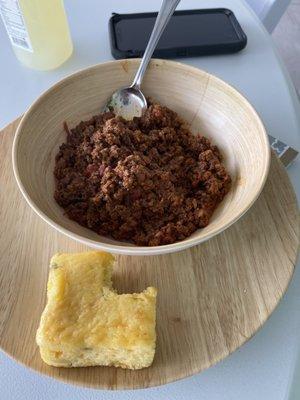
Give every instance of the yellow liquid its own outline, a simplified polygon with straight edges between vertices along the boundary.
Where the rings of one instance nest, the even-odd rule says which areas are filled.
[[[56,68],[64,62],[71,56],[73,49],[72,41],[70,35],[68,24],[62,0],[18,0],[21,8],[32,47],[33,52],[28,51],[18,47],[12,46],[17,57],[22,63],[31,68],[42,70],[47,70]]]

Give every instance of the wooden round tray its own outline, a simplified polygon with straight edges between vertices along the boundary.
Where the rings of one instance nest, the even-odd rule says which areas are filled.
[[[70,369],[49,367],[42,362],[35,340],[35,334],[45,302],[49,259],[57,251],[83,251],[85,247],[56,232],[33,213],[20,194],[13,176],[11,160],[11,147],[14,133],[18,120],[0,132],[0,206],[1,214],[0,249],[0,347],[18,361],[39,372],[73,384],[104,389],[123,389],[142,388],[160,385],[195,374],[223,359],[252,337],[270,315],[285,292],[292,276],[297,255],[299,239],[299,224],[297,203],[293,189],[284,168],[273,154],[270,174],[263,193],[248,213],[230,228],[210,241],[183,252],[162,256],[140,257],[119,256],[114,276],[114,285],[119,292],[140,291],[152,284],[158,288],[157,331],[157,349],[153,365],[147,369],[132,371],[106,367],[97,367]]]

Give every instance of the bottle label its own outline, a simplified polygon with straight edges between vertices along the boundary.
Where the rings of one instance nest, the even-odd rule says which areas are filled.
[[[25,23],[22,11],[20,6],[18,0],[0,0],[0,13],[10,40],[13,46],[17,47],[30,52],[33,52],[33,50],[28,32]]]

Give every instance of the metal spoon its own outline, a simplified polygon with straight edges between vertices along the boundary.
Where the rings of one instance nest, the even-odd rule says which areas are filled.
[[[164,30],[180,0],[163,0],[161,8],[158,15],[151,35],[139,67],[132,84],[128,87],[122,88],[115,92],[105,106],[105,111],[112,110],[116,115],[121,116],[125,119],[130,120],[134,117],[140,117],[147,108],[147,102],[145,97],[140,88],[145,73],[150,60],[160,38]]]

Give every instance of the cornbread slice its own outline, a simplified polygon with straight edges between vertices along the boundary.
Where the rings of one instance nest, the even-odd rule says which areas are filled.
[[[36,339],[39,346],[42,359],[49,365],[64,367],[77,367],[99,365],[113,366],[132,369],[138,369],[150,366],[154,358],[155,348],[156,289],[152,287],[147,288],[144,292],[137,294],[117,294],[112,289],[111,277],[114,259],[110,254],[101,252],[88,252],[75,254],[57,254],[51,259],[47,293],[47,304],[41,318]]]

